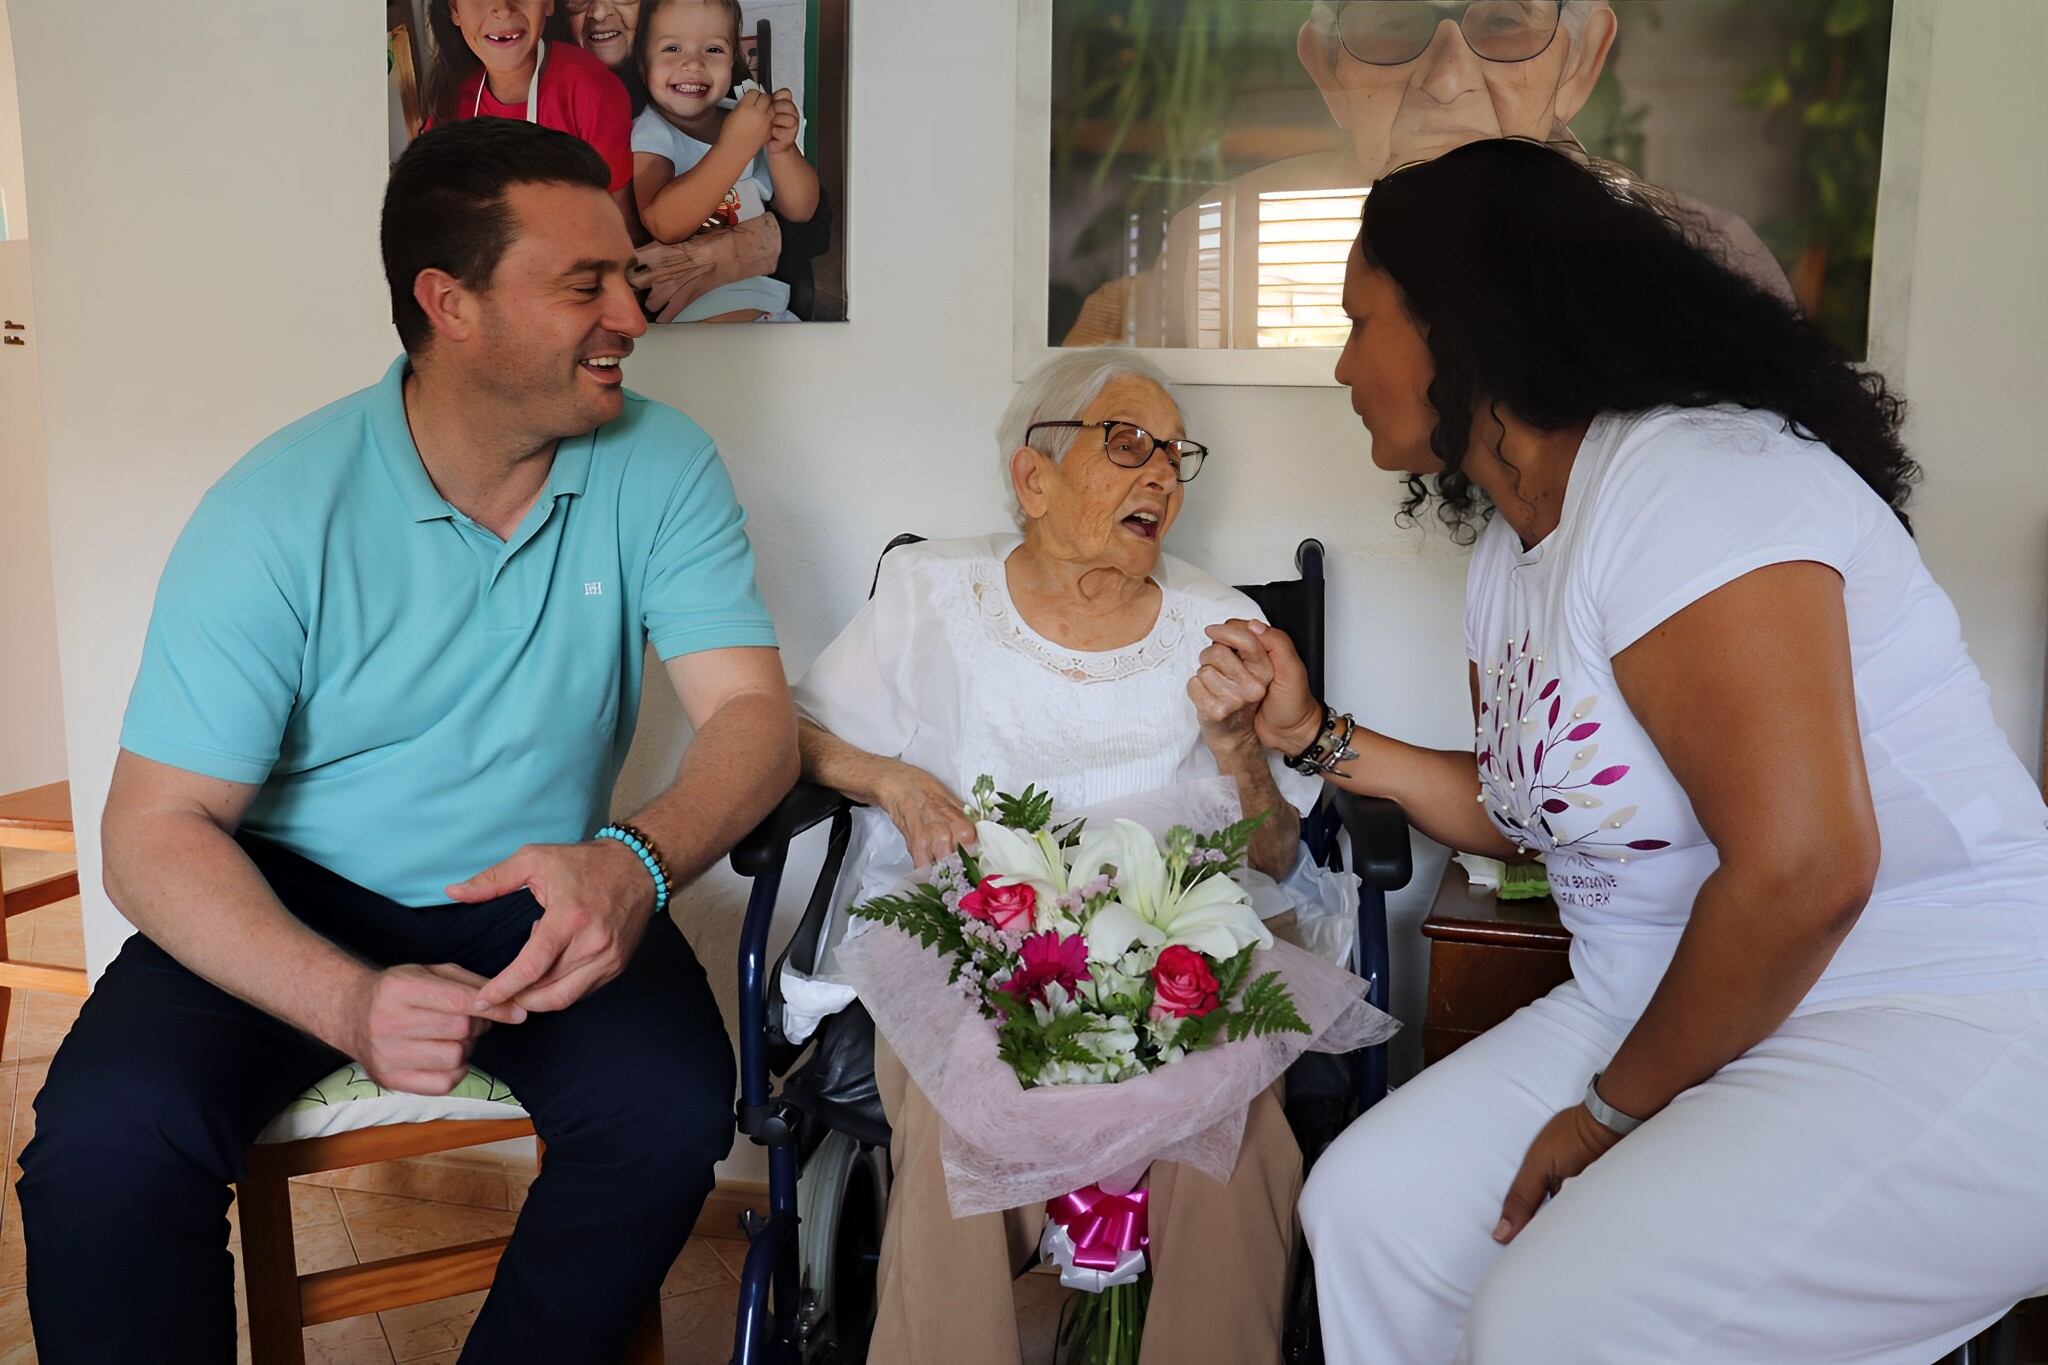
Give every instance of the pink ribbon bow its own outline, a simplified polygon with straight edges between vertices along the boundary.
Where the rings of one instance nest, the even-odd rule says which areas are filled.
[[[1145,1250],[1149,1244],[1147,1205],[1149,1191],[1141,1187],[1122,1194],[1109,1194],[1098,1184],[1093,1184],[1047,1202],[1048,1217],[1065,1229],[1074,1247],[1073,1261],[1077,1267],[1108,1272],[1116,1268],[1124,1252]]]

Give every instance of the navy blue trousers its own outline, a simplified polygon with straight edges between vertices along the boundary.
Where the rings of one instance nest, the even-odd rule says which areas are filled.
[[[47,1365],[144,1361],[225,1364],[237,1356],[226,1211],[252,1139],[299,1092],[346,1060],[330,1047],[203,981],[144,936],[133,936],[101,979],[54,1059],[36,1103],[36,1135],[20,1159],[29,1298],[39,1357]],[[671,920],[654,919],[624,973],[568,1009],[489,1029],[472,1050],[475,1063],[506,1082],[530,1111],[548,1151],[461,1360],[487,1363],[614,1361],[686,1240],[733,1136],[734,1062],[707,976]],[[526,891],[476,906],[402,907],[280,849],[252,839],[243,845],[287,908],[330,940],[376,965],[453,962],[489,978],[516,956],[540,910]]]

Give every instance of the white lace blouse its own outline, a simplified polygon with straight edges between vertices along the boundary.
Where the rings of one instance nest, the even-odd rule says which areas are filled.
[[[1163,554],[1154,578],[1163,595],[1153,630],[1131,646],[1100,652],[1075,651],[1050,642],[1025,623],[1008,593],[1004,562],[1022,539],[1012,534],[905,545],[884,557],[874,596],[795,687],[798,705],[804,716],[858,748],[911,763],[937,776],[964,797],[983,772],[1003,790],[1020,791],[1028,782],[1051,792],[1059,809],[1075,809],[1219,774],[1185,690],[1209,641],[1203,628],[1234,617],[1261,617],[1250,598],[1182,561]],[[1321,781],[1291,771],[1276,756],[1271,760],[1278,790],[1303,814],[1314,804]]]
[[[1076,811],[1221,775],[1185,689],[1208,642],[1204,627],[1235,617],[1264,619],[1250,598],[1182,561],[1163,555],[1153,577],[1163,593],[1158,619],[1144,639],[1123,648],[1098,652],[1069,650],[1040,636],[1021,618],[1008,592],[1004,563],[1023,538],[1010,534],[904,545],[884,557],[874,595],[793,689],[803,716],[863,750],[908,762],[940,778],[964,799],[984,772],[1007,792],[1033,784],[1052,794],[1057,810]],[[880,811],[859,809],[822,941],[827,945],[815,977],[784,966],[784,1035],[797,1042],[853,998],[831,964],[836,941],[849,930],[838,909],[891,889],[912,871],[901,837]],[[1280,884],[1243,872],[1262,916],[1293,910],[1302,946],[1347,966],[1355,937],[1356,887],[1351,878],[1315,867],[1304,855]],[[1276,756],[1270,759],[1279,793],[1302,815],[1312,810],[1321,780],[1295,773]]]

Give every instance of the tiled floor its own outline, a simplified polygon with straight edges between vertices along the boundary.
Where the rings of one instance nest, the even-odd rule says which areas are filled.
[[[532,1171],[530,1155],[486,1150],[444,1155],[315,1176],[293,1183],[295,1243],[302,1273],[503,1234],[512,1227]],[[0,1365],[25,1365],[36,1360],[24,1294],[25,1266],[13,1163],[34,1132],[33,1099],[81,1001],[15,990],[0,1060],[0,1124],[10,1155],[0,1215]],[[484,1296],[479,1293],[324,1325],[306,1332],[308,1361],[330,1365],[452,1365]],[[661,1288],[664,1335],[668,1365],[721,1365],[729,1359],[744,1242],[693,1238]],[[6,926],[11,955],[64,965],[84,965],[78,902],[73,899],[18,917]],[[1018,1297],[1028,1365],[1048,1365],[1062,1292],[1056,1279],[1034,1273],[1019,1280]],[[9,851],[6,862],[7,881],[17,884],[65,869],[68,859]],[[239,1250],[239,1229],[231,1214],[231,1245]]]

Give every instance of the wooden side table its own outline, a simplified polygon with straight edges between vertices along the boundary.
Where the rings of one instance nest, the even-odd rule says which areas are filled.
[[[41,990],[84,998],[88,993],[88,972],[79,968],[12,960],[7,949],[5,921],[18,915],[80,894],[76,871],[41,879],[0,895],[0,1013],[0,1043],[4,1043],[4,1031],[13,988]],[[65,852],[76,852],[68,784],[62,782],[0,796],[0,855],[8,848]]]
[[[1550,898],[1501,902],[1493,891],[1473,887],[1462,864],[1450,861],[1421,931],[1430,942],[1427,1000],[1423,1034],[1423,1065],[1432,1064],[1570,978],[1570,933],[1561,925],[1555,903]]]

